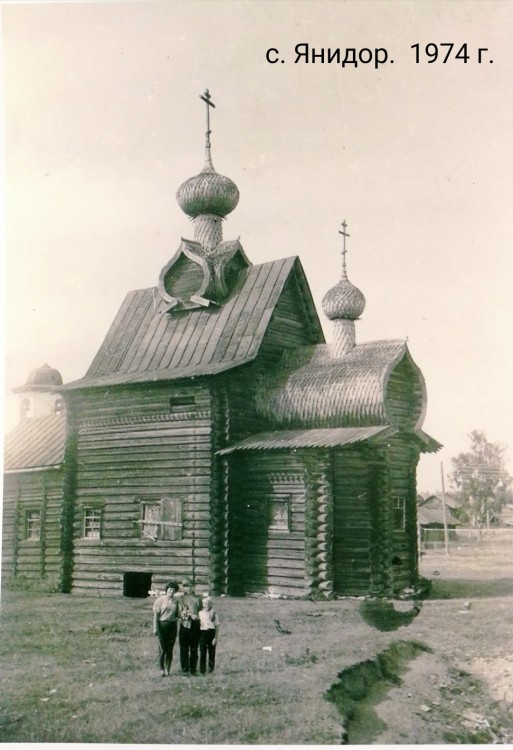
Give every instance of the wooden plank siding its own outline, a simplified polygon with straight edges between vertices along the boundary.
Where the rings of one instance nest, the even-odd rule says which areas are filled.
[[[56,589],[59,585],[62,567],[62,499],[63,469],[6,474],[4,478],[4,496],[2,542],[2,576],[18,576],[31,579],[45,579],[52,582]],[[40,512],[40,539],[27,539],[27,514],[30,510]]]
[[[386,404],[392,419],[399,428],[408,429],[414,427],[422,411],[423,403],[423,391],[421,379],[412,365],[408,356],[404,356],[391,373],[386,388]]]
[[[77,416],[77,460],[78,468],[73,519],[74,561],[72,576],[72,592],[85,591],[117,595],[122,595],[124,573],[151,572],[153,582],[160,584],[167,578],[189,576],[201,587],[208,587],[210,582],[210,511],[212,472],[211,431],[211,395],[207,382],[153,384],[76,392],[73,396],[73,411]],[[177,540],[149,539],[141,536],[141,509],[144,502],[158,503],[163,496],[183,502],[182,538]],[[83,538],[84,508],[101,507],[101,539]],[[170,399],[184,403],[174,411]]]

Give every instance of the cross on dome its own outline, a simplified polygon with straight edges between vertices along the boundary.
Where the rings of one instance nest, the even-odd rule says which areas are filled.
[[[338,230],[339,234],[343,235],[343,243],[342,256],[343,262],[342,267],[343,273],[343,277],[347,277],[346,266],[346,252],[347,254],[346,245],[346,237],[350,237],[346,230],[347,225],[345,218],[341,225],[343,230]]]
[[[327,292],[322,301],[322,308],[327,317],[331,320],[349,320],[353,321],[359,318],[363,312],[365,307],[365,298],[361,291],[348,280],[346,268],[346,239],[350,236],[347,230],[347,224],[345,220],[341,224],[342,228],[337,231],[343,236],[342,259],[343,258],[341,280]]]
[[[207,157],[210,158],[210,150],[211,146],[210,137],[211,132],[210,123],[210,107],[215,108],[215,104],[211,100],[211,94],[207,88],[204,93],[198,96],[206,103],[206,123],[207,127],[206,134],[206,141]]]

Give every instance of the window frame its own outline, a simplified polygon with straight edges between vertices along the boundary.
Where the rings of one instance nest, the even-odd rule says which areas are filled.
[[[101,505],[87,504],[82,507],[82,539],[89,541],[98,541],[102,539],[103,523],[103,509]],[[98,514],[98,536],[86,533],[87,529],[88,515]],[[88,520],[91,520],[90,516]]]
[[[392,516],[393,532],[404,533],[406,529],[406,498],[399,496],[393,496]],[[401,513],[399,523],[397,520]]]
[[[41,509],[35,508],[29,508],[25,510],[25,541],[36,542],[41,541],[42,533],[42,513]],[[37,524],[34,525],[31,515],[37,516]],[[33,535],[34,527],[37,531],[37,535]]]
[[[291,533],[291,510],[292,494],[285,492],[274,492],[272,497],[268,498],[268,527],[269,531],[287,532]],[[285,505],[285,513],[281,514],[274,512],[275,508],[272,507],[279,505]],[[284,515],[286,520],[281,523],[277,521],[279,515]]]
[[[183,517],[184,499],[167,496],[163,496],[159,500],[145,499],[140,502],[140,518],[138,521],[140,539],[155,542],[174,542],[183,540]],[[145,520],[145,510],[150,507],[158,508],[158,520]],[[155,526],[155,535],[145,532],[145,526]],[[180,520],[170,520],[171,515]]]

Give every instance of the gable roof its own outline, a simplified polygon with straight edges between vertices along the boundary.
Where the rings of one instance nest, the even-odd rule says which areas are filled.
[[[443,510],[440,508],[427,507],[423,505],[417,506],[417,515],[419,524],[423,526],[434,524],[442,526],[444,525],[444,521]],[[459,521],[452,515],[448,509],[446,509],[446,524],[452,526],[461,525]]]
[[[105,339],[84,378],[65,385],[63,391],[86,387],[164,380],[214,374],[251,361],[255,359],[281,294],[290,276],[295,273],[301,285],[305,302],[312,311],[313,323],[318,340],[323,341],[322,330],[301,264],[296,256],[249,267],[243,274],[242,283],[223,305],[192,309],[169,314],[164,313],[169,304],[161,298],[156,287],[130,292],[126,297]]]
[[[26,419],[6,435],[4,446],[4,472],[54,468],[58,467],[64,461],[64,455],[66,432],[66,416],[63,414],[46,416]]]
[[[443,501],[441,496],[431,493],[419,493],[417,497],[418,505],[433,508],[441,508],[443,505]],[[445,493],[445,506],[452,509],[461,507],[461,502],[450,493]]]
[[[257,408],[260,414],[281,427],[289,425],[309,427],[333,427],[375,425],[386,425],[392,422],[386,406],[385,393],[388,376],[397,363],[405,356],[410,357],[405,341],[372,341],[356,345],[352,351],[342,358],[333,358],[330,345],[309,346],[284,352],[277,374],[268,377],[257,395]]]

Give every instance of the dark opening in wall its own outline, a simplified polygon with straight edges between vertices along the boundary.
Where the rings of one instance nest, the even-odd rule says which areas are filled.
[[[171,413],[181,413],[190,411],[194,408],[195,404],[195,399],[193,396],[189,397],[185,396],[174,396],[169,398],[169,404]]]
[[[403,565],[403,559],[399,556],[395,556],[392,560],[392,564],[395,566],[399,566]]]
[[[123,595],[127,597],[140,598],[144,598],[149,596],[149,591],[151,587],[152,573],[140,572],[125,572],[123,582]]]

